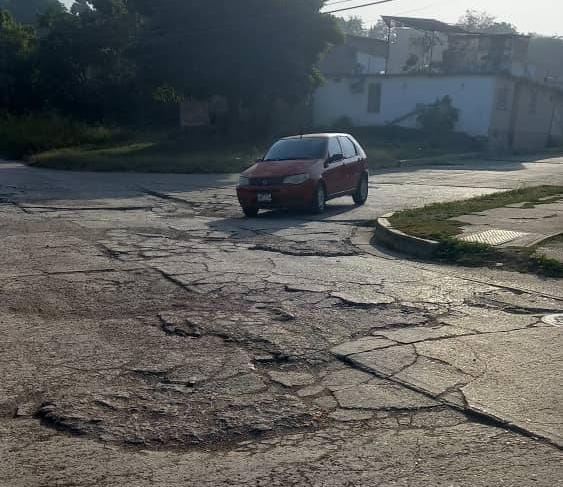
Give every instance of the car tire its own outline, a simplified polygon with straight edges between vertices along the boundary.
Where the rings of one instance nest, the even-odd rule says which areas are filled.
[[[356,190],[352,196],[353,196],[354,203],[358,206],[364,205],[367,200],[369,193],[369,183],[367,175],[363,174],[359,182]]]
[[[249,218],[253,218],[257,216],[259,211],[260,210],[256,207],[244,207],[243,205],[242,210],[245,216]]]
[[[313,194],[313,199],[311,208],[314,213],[319,214],[325,211],[327,196],[325,187],[323,183],[319,183],[316,188]]]

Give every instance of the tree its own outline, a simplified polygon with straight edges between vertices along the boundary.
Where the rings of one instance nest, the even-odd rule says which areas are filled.
[[[377,23],[372,26],[368,31],[368,35],[369,37],[387,41],[389,34],[389,28],[385,22],[381,18]]]
[[[369,28],[366,28],[361,17],[355,16],[348,19],[338,17],[336,18],[339,28],[344,34],[349,35],[368,37],[383,40],[388,40],[389,30],[387,24],[381,19]]]
[[[75,15],[78,15],[90,13],[93,9],[92,5],[89,1],[85,0],[75,0],[70,9],[71,13]]]
[[[38,17],[50,10],[64,10],[64,6],[57,0],[0,0],[0,10],[8,10],[19,23],[30,24],[36,23]]]
[[[137,96],[136,83],[136,68],[129,56],[129,51],[134,43],[137,18],[127,10],[125,0],[91,0],[91,8],[43,16],[41,26],[45,32],[41,37],[38,52],[38,84],[47,106],[80,118],[99,120],[106,119],[125,121],[134,117],[135,111],[132,107]]]
[[[517,28],[513,25],[507,22],[500,22],[493,16],[487,13],[474,10],[467,10],[463,17],[459,18],[458,25],[472,32],[496,34],[517,34],[518,32]]]
[[[355,16],[348,19],[341,17],[337,17],[336,19],[338,26],[344,34],[348,35],[361,36],[367,36],[368,33],[364,26],[363,21],[359,16]]]
[[[33,70],[32,55],[36,46],[36,37],[33,28],[17,23],[8,11],[0,10],[0,111],[19,112],[33,106],[32,95],[32,74]]]
[[[334,17],[319,12],[324,2],[320,0],[242,0],[238,2],[226,2],[222,0],[162,0],[157,4],[152,0],[131,0],[137,11],[144,19],[135,58],[141,72],[143,83],[156,89],[162,86],[173,87],[179,95],[200,98],[222,95],[228,99],[231,112],[232,125],[238,124],[239,110],[243,106],[254,117],[257,128],[267,127],[267,115],[276,101],[296,103],[307,98],[322,80],[317,65],[321,54],[329,44],[340,42],[340,37]]]

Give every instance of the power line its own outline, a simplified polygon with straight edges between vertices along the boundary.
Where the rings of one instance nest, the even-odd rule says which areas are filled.
[[[340,0],[336,1],[332,1],[328,3],[325,4],[325,7],[330,7],[334,5],[346,3],[349,3],[353,1],[360,1],[358,0]]]
[[[355,6],[343,8],[335,10],[324,12],[323,13],[327,14],[331,14],[355,9],[360,8],[387,3],[392,2],[397,0],[380,0],[378,1],[372,2]]]

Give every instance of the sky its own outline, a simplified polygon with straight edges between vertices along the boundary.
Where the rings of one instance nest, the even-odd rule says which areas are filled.
[[[517,26],[520,31],[526,33],[532,32],[547,35],[563,35],[563,0],[420,0],[396,0],[387,4],[373,6],[336,14],[348,17],[353,15],[362,17],[366,24],[370,25],[376,22],[381,15],[389,15],[433,18],[451,23],[456,22],[464,13],[468,9],[485,11],[503,21],[507,21]],[[334,5],[330,10],[367,3],[371,0],[352,0]],[[343,0],[328,0],[329,5]]]
[[[433,18],[447,22],[456,22],[464,13],[468,9],[486,11],[501,20],[515,24],[521,32],[528,33],[532,32],[547,35],[563,35],[563,0],[404,0],[396,0],[387,4],[363,8],[342,13],[337,15],[348,16],[356,15],[363,18],[367,25],[375,23],[381,15],[391,15]],[[370,2],[370,0],[351,0],[344,3],[340,3],[331,8],[352,6]],[[73,0],[62,0],[65,4],[70,5]],[[338,2],[343,0],[328,0],[328,4]]]

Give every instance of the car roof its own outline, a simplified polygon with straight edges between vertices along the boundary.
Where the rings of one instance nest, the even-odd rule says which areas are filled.
[[[350,134],[342,133],[312,133],[308,134],[297,135],[285,137],[281,140],[295,139],[310,138],[331,138],[341,136],[350,137]]]

